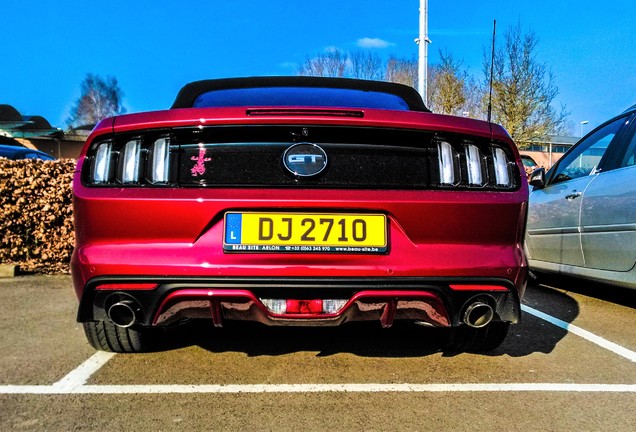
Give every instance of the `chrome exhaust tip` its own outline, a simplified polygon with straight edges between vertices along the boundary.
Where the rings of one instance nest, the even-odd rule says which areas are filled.
[[[481,301],[475,301],[467,306],[463,315],[463,322],[467,325],[474,328],[481,328],[487,326],[491,322],[494,317],[494,312],[491,306]]]
[[[134,325],[137,321],[137,315],[140,310],[139,306],[132,300],[122,300],[112,305],[108,308],[107,315],[111,322],[121,328],[128,328]]]

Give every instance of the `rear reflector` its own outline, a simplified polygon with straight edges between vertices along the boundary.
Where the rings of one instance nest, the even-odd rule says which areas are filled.
[[[97,290],[150,290],[154,289],[159,285],[151,283],[113,283],[109,284],[101,284],[96,287]]]
[[[456,284],[451,284],[450,287],[452,290],[463,291],[508,291],[508,288],[503,286],[493,285],[488,285]]]
[[[264,306],[272,313],[281,315],[286,314],[313,314],[317,315],[324,314],[334,314],[339,312],[347,303],[347,299],[299,299],[260,299]]]
[[[288,299],[286,303],[287,314],[319,314],[323,312],[322,304],[322,300],[292,300]]]

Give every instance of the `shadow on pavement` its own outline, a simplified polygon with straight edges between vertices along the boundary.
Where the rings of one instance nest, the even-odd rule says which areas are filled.
[[[421,327],[411,323],[398,323],[389,329],[383,329],[374,323],[350,323],[340,327],[328,328],[296,327],[269,327],[253,323],[233,322],[221,329],[212,328],[208,321],[190,323],[167,333],[162,348],[168,350],[197,345],[211,352],[242,352],[250,356],[274,356],[303,351],[317,351],[319,356],[327,356],[339,353],[349,353],[364,357],[421,357],[443,352],[445,357],[459,354],[444,351],[447,334],[446,330]],[[511,327],[507,338],[499,348],[482,355],[521,357],[536,353],[550,353],[568,332],[527,313],[523,313],[522,322]],[[572,297],[557,290],[541,286],[530,286],[523,303],[568,322],[574,321],[579,312],[578,304]]]
[[[542,353],[546,354],[552,352],[561,339],[567,335],[567,331],[529,313],[523,312],[521,323],[511,326],[507,339],[499,348],[484,355],[508,355],[512,357],[520,357],[529,355],[533,353]],[[573,321],[579,314],[579,305],[575,299],[563,292],[539,285],[530,284],[526,291],[522,304],[569,323]]]
[[[609,285],[598,282],[577,278],[565,276],[552,276],[540,275],[539,282],[548,287],[553,287],[568,292],[572,292],[605,301],[629,307],[636,309],[636,289],[631,289]]]
[[[211,352],[242,352],[250,356],[273,356],[305,351],[317,351],[319,356],[327,356],[339,353],[349,353],[366,357],[410,357],[425,356],[438,352],[443,342],[443,338],[440,332],[420,328],[414,325],[400,324],[388,329],[381,329],[379,325],[355,323],[331,328],[297,327],[269,327],[254,323],[233,322],[221,329],[211,328],[208,321],[192,323],[170,338],[175,345],[165,347],[169,349],[193,345],[197,345]]]
[[[319,356],[328,356],[340,353],[349,353],[364,357],[423,357],[443,352],[446,357],[458,354],[444,351],[447,333],[444,329],[431,329],[408,323],[398,323],[390,329],[381,329],[378,323],[352,323],[332,328],[292,327],[268,327],[252,323],[229,322],[223,329],[214,329],[208,321],[190,323],[161,333],[162,343],[158,350],[171,350],[191,346],[199,346],[211,352],[241,352],[251,356],[272,356],[304,351],[317,352]],[[572,322],[579,314],[579,304],[568,292],[573,291],[588,296],[592,296],[636,308],[636,290],[628,290],[564,278],[550,280],[551,287],[540,285],[530,285],[522,303],[567,322]],[[527,313],[522,313],[522,323],[511,326],[508,337],[500,347],[483,355],[521,357],[537,353],[550,353],[568,332]],[[3,291],[2,302],[5,306],[7,316],[21,308],[13,305],[11,294],[18,300],[23,301],[24,295],[21,290],[41,292],[41,285],[60,287],[66,290],[71,283],[68,277],[32,277],[14,278],[5,284],[13,289]],[[40,304],[32,306],[34,310],[39,310]]]

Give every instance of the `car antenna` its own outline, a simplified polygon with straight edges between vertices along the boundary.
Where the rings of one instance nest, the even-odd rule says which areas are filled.
[[[493,36],[492,41],[491,64],[490,72],[489,89],[488,112],[488,116],[487,118],[489,123],[491,123],[492,105],[493,80],[494,69],[495,53],[496,24],[496,18],[493,22]],[[491,127],[492,130],[492,126]]]

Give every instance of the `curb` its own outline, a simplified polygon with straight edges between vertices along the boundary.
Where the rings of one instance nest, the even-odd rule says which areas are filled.
[[[0,278],[11,278],[15,277],[15,275],[17,267],[16,265],[0,264]]]

